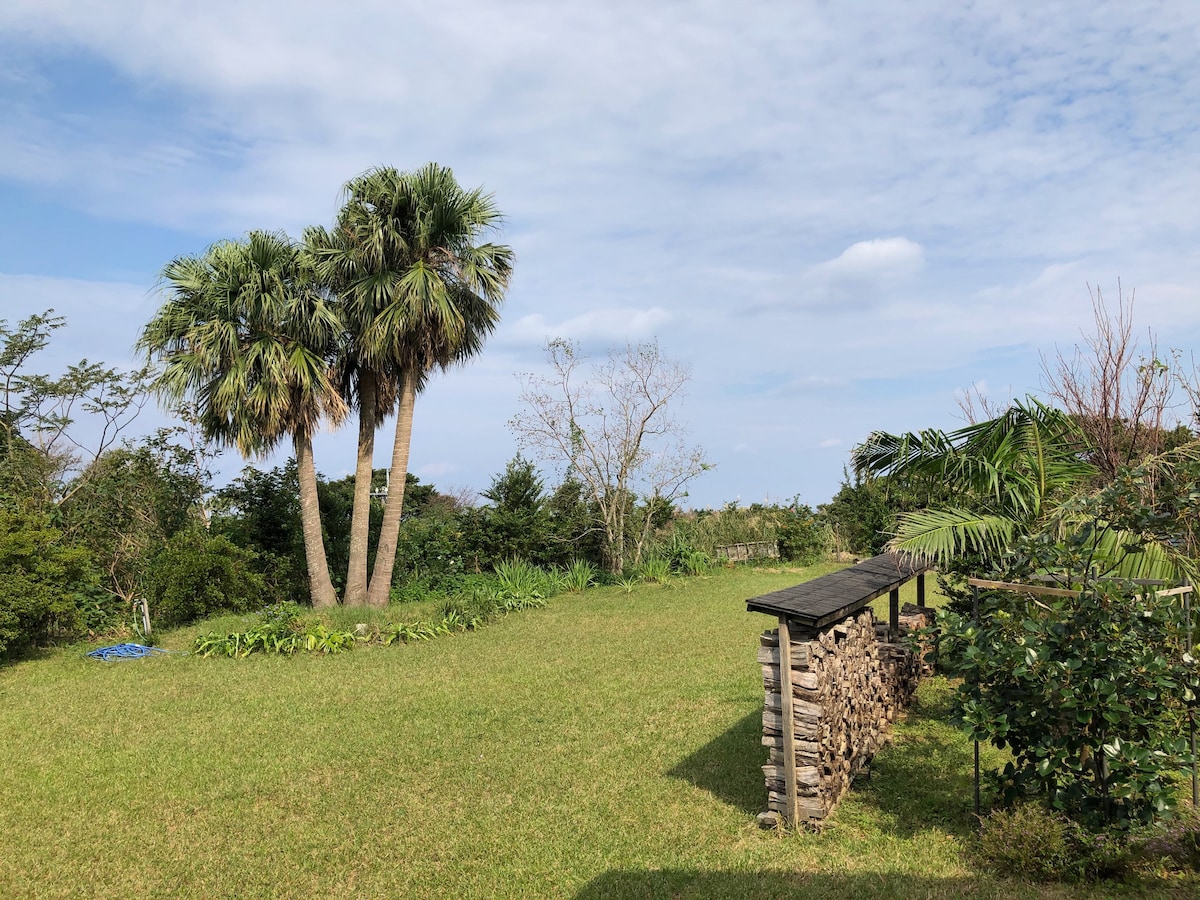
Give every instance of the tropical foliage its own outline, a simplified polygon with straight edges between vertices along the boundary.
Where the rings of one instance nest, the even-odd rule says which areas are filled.
[[[956,712],[975,739],[1012,750],[1012,760],[992,776],[999,798],[1008,804],[1035,793],[1053,808],[1089,826],[1125,829],[1152,821],[1171,807],[1170,777],[1192,759],[1182,724],[1185,711],[1195,708],[1200,690],[1200,668],[1189,651],[1180,593],[1096,575],[1090,563],[1094,544],[1083,528],[1063,542],[1048,534],[1019,541],[1019,548],[992,577],[1010,584],[1054,574],[1054,591],[988,590],[981,595],[977,617],[946,611],[938,619],[940,663],[944,670],[963,679],[956,696]]]
[[[332,606],[336,601],[322,540],[311,437],[323,420],[340,421],[346,412],[329,364],[341,327],[337,312],[317,286],[301,249],[282,234],[252,232],[245,240],[217,242],[202,255],[177,257],[162,270],[166,300],[143,330],[138,346],[162,367],[153,387],[169,404],[195,403],[199,424],[208,438],[236,447],[244,456],[263,454],[290,436],[296,454],[311,594],[315,606]]]
[[[346,339],[336,361],[344,394],[359,408],[359,446],[350,553],[345,602],[385,606],[389,595],[404,497],[403,481],[388,496],[370,586],[367,581],[369,486],[373,464],[374,434],[386,414],[397,412],[391,471],[406,473],[415,399],[431,373],[475,356],[495,326],[512,267],[512,248],[481,240],[500,225],[501,217],[492,198],[480,189],[463,190],[448,168],[431,163],[411,173],[385,167],[370,170],[346,184],[346,201],[332,230],[313,228],[306,232],[305,240],[326,289],[339,299]]]
[[[851,456],[859,474],[946,485],[956,500],[955,505],[900,514],[891,547],[943,562],[966,553],[997,556],[1010,546],[1016,534],[1027,533],[1055,506],[1075,495],[1095,474],[1095,469],[1079,457],[1083,434],[1069,416],[1032,398],[1013,404],[1003,415],[947,433],[936,429],[896,435],[875,431]]]

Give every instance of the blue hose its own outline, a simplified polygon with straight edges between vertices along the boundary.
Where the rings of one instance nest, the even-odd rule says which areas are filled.
[[[88,657],[105,661],[117,661],[129,659],[141,659],[157,654],[165,654],[171,651],[155,647],[149,647],[134,643],[124,643],[116,645],[97,649],[86,653]]]

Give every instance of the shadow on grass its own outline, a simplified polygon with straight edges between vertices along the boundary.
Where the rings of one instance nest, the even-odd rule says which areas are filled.
[[[887,832],[906,837],[934,828],[964,836],[974,830],[973,746],[968,737],[950,723],[944,697],[936,696],[909,706],[905,720],[895,728],[893,741],[878,753],[871,765],[869,777],[857,779],[852,789],[859,802],[880,813],[879,823]]]
[[[763,775],[760,766],[766,763],[767,753],[761,743],[762,727],[762,713],[756,710],[738,721],[722,734],[681,761],[669,771],[668,775],[690,783],[712,794],[722,801],[754,816],[765,808],[766,799]]]
[[[879,812],[877,822],[893,835],[908,836],[935,828],[966,836],[973,828],[973,755],[971,742],[948,721],[948,689],[943,683],[922,691],[920,698],[909,708],[905,721],[895,728],[893,742],[875,757],[869,777],[856,779],[851,792],[858,802]],[[761,743],[761,713],[755,710],[669,770],[668,774],[703,789],[735,808],[754,816],[765,808],[766,796],[761,767],[768,757]]]
[[[998,891],[996,886],[969,878],[935,878],[883,873],[844,875],[776,872],[714,872],[669,869],[654,871],[609,871],[592,880],[575,896],[577,900],[605,900],[612,898],[752,898],[759,900],[775,898],[924,898],[995,897],[1012,895]]]

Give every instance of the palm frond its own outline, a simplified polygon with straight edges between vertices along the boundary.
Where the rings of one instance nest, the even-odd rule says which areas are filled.
[[[952,508],[941,510],[925,510],[900,514],[898,518],[896,534],[888,543],[888,549],[936,564],[943,564],[965,553],[999,554],[1011,544],[1018,525],[1010,518],[993,514],[982,514],[963,509]]]

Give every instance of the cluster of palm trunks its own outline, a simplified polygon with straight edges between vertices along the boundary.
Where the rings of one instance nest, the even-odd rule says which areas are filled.
[[[789,815],[778,628],[763,633],[758,658],[762,666],[765,695],[762,743],[769,748],[769,762],[763,767],[768,795],[768,808],[758,819],[765,828],[781,824],[821,824],[849,787],[853,778],[865,769],[888,738],[890,725],[910,701],[927,666],[922,653],[914,652],[908,643],[888,642],[888,623],[878,622],[869,608],[817,632],[789,622],[796,799],[795,823]],[[901,632],[925,626],[929,610],[906,603],[899,618]]]

